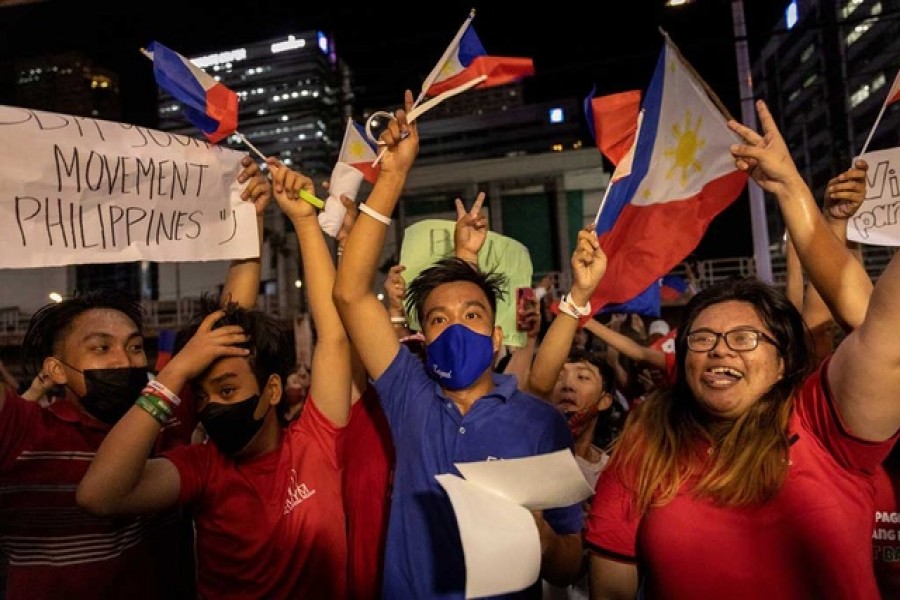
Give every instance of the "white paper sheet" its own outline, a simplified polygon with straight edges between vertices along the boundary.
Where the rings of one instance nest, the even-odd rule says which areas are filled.
[[[454,464],[466,479],[450,474],[436,475],[436,479],[448,494],[458,523],[466,563],[466,598],[476,598],[522,590],[535,582],[539,578],[541,558],[540,537],[531,511],[567,506],[578,503],[590,496],[593,491],[584,478],[570,450],[561,450],[556,452],[523,458]]]
[[[571,505],[582,501],[592,494],[593,490],[585,479],[570,450],[566,449],[542,455],[513,459],[460,463],[455,465],[465,479],[531,510],[540,510]]]

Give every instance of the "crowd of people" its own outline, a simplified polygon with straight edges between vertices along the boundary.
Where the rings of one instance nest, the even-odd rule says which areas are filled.
[[[517,324],[527,342],[509,349],[496,315],[510,274],[479,269],[478,257],[489,232],[481,193],[469,206],[458,198],[453,252],[407,281],[402,264],[389,268],[382,302],[373,289],[387,231],[419,149],[417,126],[406,119],[414,99],[410,91],[379,139],[384,150],[379,177],[363,204],[347,203],[335,262],[313,207],[299,197],[316,191],[311,179],[271,158],[264,169],[248,157],[238,178],[244,199],[256,206],[258,229],[272,198],[296,231],[316,341],[310,365],[298,367],[293,330],[255,307],[260,271],[258,258],[232,262],[220,295],[205,297],[202,311],[179,333],[173,357],[153,373],[144,346],[140,304],[123,291],[90,291],[44,308],[33,316],[20,351],[32,378],[27,390],[0,366],[0,540],[7,598],[312,598],[466,598],[467,558],[454,506],[436,476],[458,473],[458,463],[518,459],[568,450],[593,492],[584,502],[532,511],[540,570],[532,584],[503,598],[820,598],[900,598],[900,473],[895,445],[900,424],[900,340],[892,323],[900,320],[900,257],[873,284],[845,234],[847,220],[863,201],[867,166],[862,160],[830,181],[821,210],[798,171],[764,102],[757,105],[762,134],[731,121],[743,142],[730,148],[734,163],[776,199],[790,236],[788,293],[753,278],[735,278],[691,291],[678,323],[623,314],[595,316],[589,300],[606,273],[607,257],[590,225],[580,231],[570,261],[572,287],[559,294],[545,278],[517,307]]]

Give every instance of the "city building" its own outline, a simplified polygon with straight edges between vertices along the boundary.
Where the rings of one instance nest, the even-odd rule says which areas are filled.
[[[761,51],[753,69],[755,95],[766,100],[777,121],[798,168],[810,184],[817,198],[821,198],[828,180],[851,166],[852,159],[860,153],[882,107],[900,64],[900,3],[896,0],[792,0]],[[900,142],[900,108],[896,104],[887,107],[867,149],[874,150],[897,146]]]

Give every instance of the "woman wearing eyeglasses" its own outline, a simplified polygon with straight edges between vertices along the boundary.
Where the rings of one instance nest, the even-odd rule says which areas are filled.
[[[799,313],[781,292],[755,279],[728,280],[700,291],[686,306],[676,339],[677,383],[651,397],[633,411],[597,485],[584,541],[591,552],[591,598],[634,598],[640,589],[643,599],[716,598],[743,599],[878,599],[872,564],[873,473],[895,444],[900,416],[900,258],[895,258],[878,280],[861,321],[829,358],[811,372],[805,327]],[[729,124],[746,142],[732,147],[735,163],[777,198],[805,268],[825,299],[839,308],[859,271],[844,261],[842,244],[820,233],[828,231],[809,191],[795,167],[767,109],[758,106],[764,136],[733,122]],[[812,251],[828,251],[816,258]]]

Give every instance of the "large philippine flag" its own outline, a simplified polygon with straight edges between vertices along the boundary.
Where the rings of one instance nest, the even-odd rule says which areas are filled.
[[[380,165],[372,166],[376,158],[375,148],[367,139],[361,126],[348,117],[344,137],[337,162],[333,168],[329,182],[329,196],[325,202],[324,210],[318,214],[318,218],[321,228],[332,237],[336,237],[340,229],[346,210],[339,198],[343,195],[355,200],[362,182],[364,180],[374,185],[380,170]]]
[[[746,185],[747,174],[735,169],[729,146],[740,141],[727,127],[727,120],[707,93],[705,86],[667,37],[643,103],[642,112],[629,173],[613,182],[598,213],[596,230],[608,259],[607,272],[590,300],[595,314],[608,304],[626,302],[645,290],[674,267],[696,248],[713,218],[737,198]]]
[[[437,73],[430,86],[424,91],[427,96],[435,96],[458,87],[482,75],[486,76],[486,80],[475,86],[481,88],[506,84],[534,74],[534,67],[532,58],[515,57],[489,56],[476,33],[474,28],[469,21],[462,36],[454,40],[442,59],[442,63],[436,67]]]
[[[180,54],[155,41],[149,44],[147,50],[153,61],[154,74],[157,84],[182,103],[184,115],[191,123],[202,131],[210,142],[216,143],[225,138],[237,129],[238,111],[238,100],[235,92],[220,83]]]

